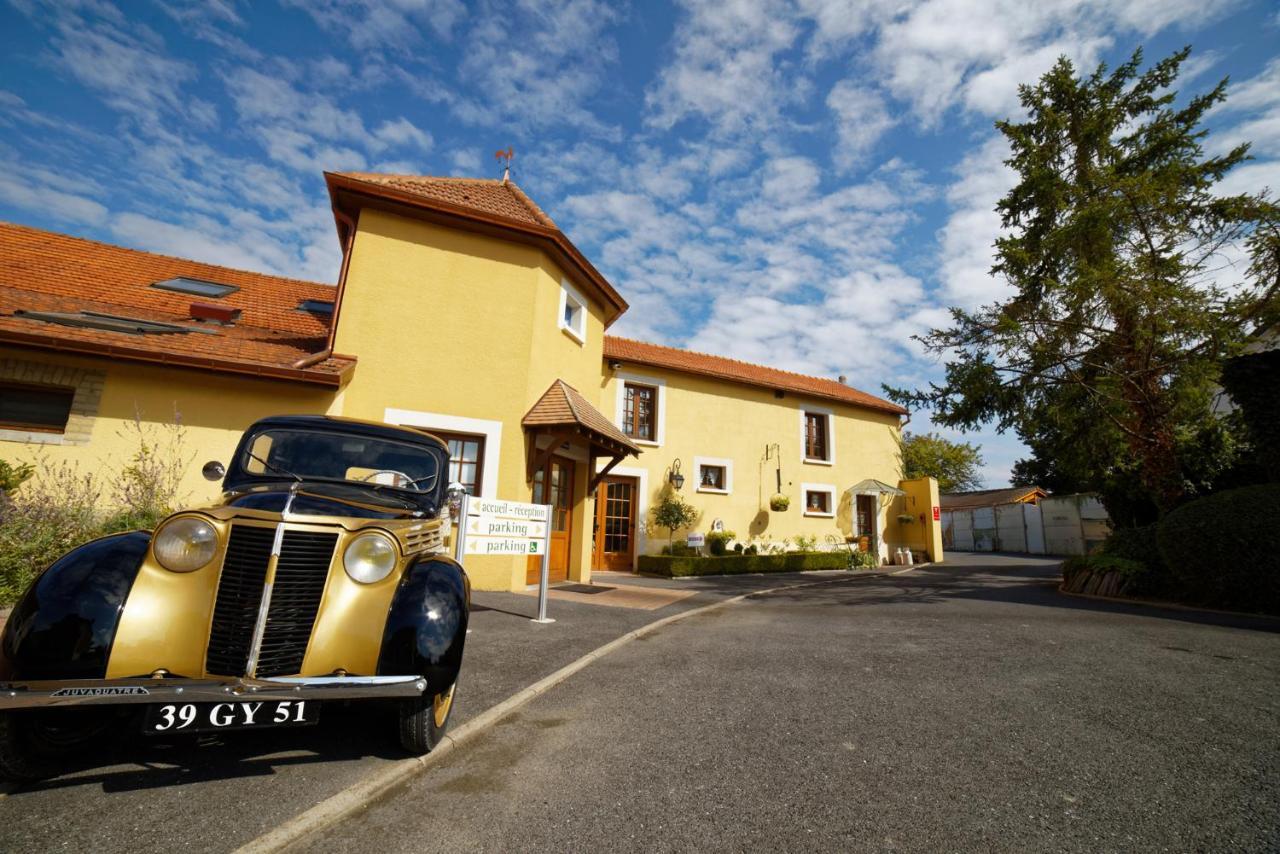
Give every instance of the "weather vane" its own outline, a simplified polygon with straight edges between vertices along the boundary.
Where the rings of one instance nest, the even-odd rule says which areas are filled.
[[[504,162],[503,179],[504,183],[509,180],[511,165],[515,153],[513,147],[509,146],[504,150],[495,151],[495,159]]]

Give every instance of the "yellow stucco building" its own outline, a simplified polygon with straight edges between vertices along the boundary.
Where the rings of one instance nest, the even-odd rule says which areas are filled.
[[[701,512],[697,531],[721,525],[743,542],[774,543],[868,536],[886,559],[900,546],[941,558],[937,488],[931,480],[900,482],[897,439],[906,410],[843,383],[612,336],[606,330],[628,309],[625,300],[533,201],[509,181],[327,173],[342,258],[337,288],[149,254],[14,225],[0,225],[0,459],[69,463],[91,472],[120,466],[134,450],[130,424],[181,421],[190,460],[182,488],[194,502],[209,499],[216,488],[199,477],[200,462],[228,458],[242,429],[261,416],[284,413],[324,413],[427,428],[450,441],[452,478],[480,496],[554,504],[551,578],[589,582],[593,569],[631,569],[637,555],[659,551],[668,536],[649,530],[650,508],[673,486]],[[478,589],[522,589],[535,568],[524,557],[468,557],[467,569]],[[791,500],[785,511],[769,508],[775,493]]]

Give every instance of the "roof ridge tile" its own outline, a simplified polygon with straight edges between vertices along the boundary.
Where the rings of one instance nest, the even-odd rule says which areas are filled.
[[[862,390],[829,378],[806,374],[696,350],[674,347],[613,335],[605,335],[605,345],[606,351],[611,341],[629,344],[682,356],[691,356],[759,371],[764,371],[826,386],[831,393],[847,392],[839,398],[847,402],[889,411],[905,413],[906,409]],[[816,389],[793,386],[787,390],[821,396],[832,397]],[[739,381],[757,385],[769,385],[761,379],[738,376]],[[708,373],[687,365],[684,369],[699,373]],[[620,358],[626,359],[625,354],[619,354]],[[855,395],[862,400],[850,399]],[[672,369],[682,369],[671,364]]]

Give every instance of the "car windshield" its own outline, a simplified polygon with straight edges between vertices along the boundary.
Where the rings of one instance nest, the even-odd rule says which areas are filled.
[[[281,429],[271,429],[258,434],[247,447],[241,466],[249,474],[309,480],[316,479],[382,485],[415,492],[430,492],[435,488],[439,473],[439,459],[424,447],[384,439],[333,432]]]

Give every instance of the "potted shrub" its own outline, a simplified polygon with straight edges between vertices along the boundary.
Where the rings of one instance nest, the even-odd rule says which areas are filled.
[[[900,514],[896,517],[899,524],[905,525],[914,523],[914,515],[903,513],[905,514]]]
[[[706,541],[709,551],[712,556],[725,556],[728,552],[728,544],[735,539],[736,535],[733,531],[714,531],[706,534]]]
[[[770,498],[769,505],[771,510],[777,512],[785,512],[789,507],[790,501],[789,497],[780,493],[776,493]]]

